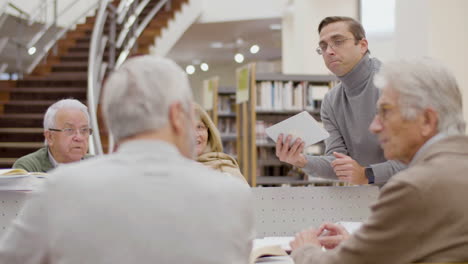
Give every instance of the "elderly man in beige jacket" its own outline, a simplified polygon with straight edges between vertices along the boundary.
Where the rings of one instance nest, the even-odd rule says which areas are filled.
[[[375,85],[383,89],[377,104],[377,113],[369,129],[377,135],[387,159],[398,160],[409,165],[409,168],[395,175],[382,189],[378,200],[371,208],[371,216],[355,234],[349,235],[342,227],[332,224],[325,224],[316,229],[312,228],[297,234],[295,240],[291,242],[292,254],[296,264],[311,263],[317,264],[346,263],[350,264],[359,263],[395,263],[436,262],[440,263],[468,261],[468,161],[468,137],[464,136],[465,124],[462,112],[462,96],[455,79],[447,70],[434,60],[426,58],[412,61],[401,61],[385,64],[382,70],[375,78]],[[323,252],[320,246],[324,246],[330,250]]]

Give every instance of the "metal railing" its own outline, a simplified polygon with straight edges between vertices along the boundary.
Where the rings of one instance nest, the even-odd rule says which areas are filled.
[[[69,24],[68,26],[64,27],[54,35],[51,40],[46,43],[43,48],[35,52],[38,52],[35,58],[29,66],[27,67],[26,72],[28,74],[32,72],[35,68],[41,61],[49,52],[55,45],[59,39],[60,39],[73,27],[78,23],[78,21],[94,10],[98,7],[98,4],[92,4],[74,20],[70,23]]]
[[[20,74],[21,77],[23,73],[30,74],[56,44],[58,40],[62,38],[68,31],[78,23],[78,21],[87,15],[93,10],[97,8],[98,3],[91,4],[80,14],[72,21],[50,36],[48,41],[40,47],[36,47],[36,44],[42,40],[47,33],[52,32],[51,28],[58,28],[57,23],[58,19],[66,15],[67,12],[81,0],[72,1],[59,12],[57,10],[57,6],[58,0],[49,0],[47,1],[41,1],[38,6],[34,8],[32,14],[28,13],[12,3],[8,1],[0,10],[0,14],[6,13],[7,8],[14,10],[22,21],[18,24],[18,28],[16,29],[17,37],[9,38],[9,42],[17,46],[16,69]],[[39,31],[34,34],[33,37],[26,41],[19,41],[21,35],[22,37],[25,28],[30,26],[37,22],[41,22],[40,16],[44,16],[43,23],[44,24]],[[35,54],[33,60],[27,67],[23,67],[23,57],[26,51],[31,55]],[[53,11],[53,15],[51,18],[47,18],[47,13],[51,8]],[[32,47],[34,49],[32,53],[29,52]],[[6,15],[1,17],[6,20]],[[0,27],[4,22],[0,21]]]
[[[97,115],[97,109],[100,98],[102,85],[105,75],[109,72],[119,67],[129,55],[131,50],[136,47],[136,41],[151,21],[161,9],[164,5],[168,10],[170,7],[170,0],[160,0],[148,13],[144,18],[138,19],[144,10],[152,0],[122,0],[117,8],[108,0],[101,0],[95,22],[91,39],[90,50],[88,62],[88,86],[87,90],[88,102],[88,107],[90,114],[91,124],[95,132],[92,136],[90,147],[91,154],[103,154]],[[112,134],[109,132],[109,140],[108,151],[112,152],[114,145]],[[107,60],[104,60],[104,51],[108,48],[109,54]],[[109,26],[109,30],[104,35],[104,28],[107,22]],[[119,52],[118,57],[116,52],[119,48]],[[119,30],[116,29],[119,25]]]

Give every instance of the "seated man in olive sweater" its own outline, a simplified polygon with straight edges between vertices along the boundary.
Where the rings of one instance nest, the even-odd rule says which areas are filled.
[[[44,134],[46,146],[34,152],[20,158],[14,163],[13,168],[19,168],[24,169],[29,172],[47,172],[52,169],[63,163],[68,163],[75,162],[91,156],[86,154],[88,150],[88,142],[89,136],[92,132],[89,121],[89,115],[86,106],[77,100],[73,99],[63,99],[53,104],[47,110],[44,119]]]

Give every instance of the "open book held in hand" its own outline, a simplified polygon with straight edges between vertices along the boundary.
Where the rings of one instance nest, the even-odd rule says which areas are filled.
[[[297,138],[301,138],[305,143],[305,147],[309,146],[325,139],[329,137],[329,133],[325,129],[321,127],[318,123],[307,111],[304,111],[298,114],[297,114],[270,127],[266,128],[266,134],[276,142],[280,134],[283,134],[283,143],[288,135],[292,135],[292,139],[290,142],[290,146],[294,143]]]

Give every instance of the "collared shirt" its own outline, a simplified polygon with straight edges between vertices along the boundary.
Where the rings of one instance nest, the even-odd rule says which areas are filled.
[[[56,168],[59,164],[54,158],[51,152],[50,151],[50,150],[47,146],[48,156],[49,160],[53,167],[54,168]]]

